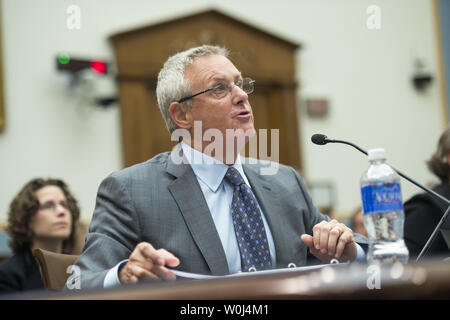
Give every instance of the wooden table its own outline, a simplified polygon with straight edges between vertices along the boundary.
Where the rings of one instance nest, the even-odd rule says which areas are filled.
[[[80,299],[147,300],[249,300],[310,299],[450,299],[450,260],[426,260],[419,263],[378,267],[361,264],[343,264],[307,271],[295,271],[272,274],[262,274],[254,273],[244,277],[237,277],[202,280],[182,280],[171,283],[165,282],[142,283],[134,285],[126,285],[111,289],[93,290],[82,290],[56,293],[44,292],[38,294],[23,296],[27,299]]]

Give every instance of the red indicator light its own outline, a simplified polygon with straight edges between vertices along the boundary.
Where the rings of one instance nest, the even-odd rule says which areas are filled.
[[[102,74],[106,73],[106,63],[102,61],[98,60],[92,60],[90,64],[91,69],[100,74]]]

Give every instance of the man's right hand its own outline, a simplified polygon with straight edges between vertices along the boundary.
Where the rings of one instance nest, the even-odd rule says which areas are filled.
[[[175,267],[181,262],[173,254],[164,249],[160,249],[156,250],[152,245],[146,242],[141,242],[136,247],[130,256],[129,260],[119,273],[119,279],[122,284],[129,283],[136,283],[141,280],[158,280],[162,279],[167,280],[176,280],[176,275],[164,266]]]

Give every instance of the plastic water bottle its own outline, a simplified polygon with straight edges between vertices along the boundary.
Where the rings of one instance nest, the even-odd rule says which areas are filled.
[[[386,163],[386,154],[384,149],[369,149],[368,154],[370,165],[361,178],[361,190],[363,209],[364,223],[368,233],[369,245],[369,250],[367,256],[367,260],[369,264],[376,263],[392,263],[399,262],[405,264],[408,262],[409,253],[403,239],[403,235],[404,215],[400,183],[400,179],[396,172]]]

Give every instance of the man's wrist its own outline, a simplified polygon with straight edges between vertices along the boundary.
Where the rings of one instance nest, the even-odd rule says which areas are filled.
[[[103,285],[104,288],[108,288],[117,286],[121,284],[120,280],[119,275],[120,270],[125,266],[128,261],[128,259],[127,259],[120,262],[115,266],[111,269],[110,269],[106,275],[104,280]]]

